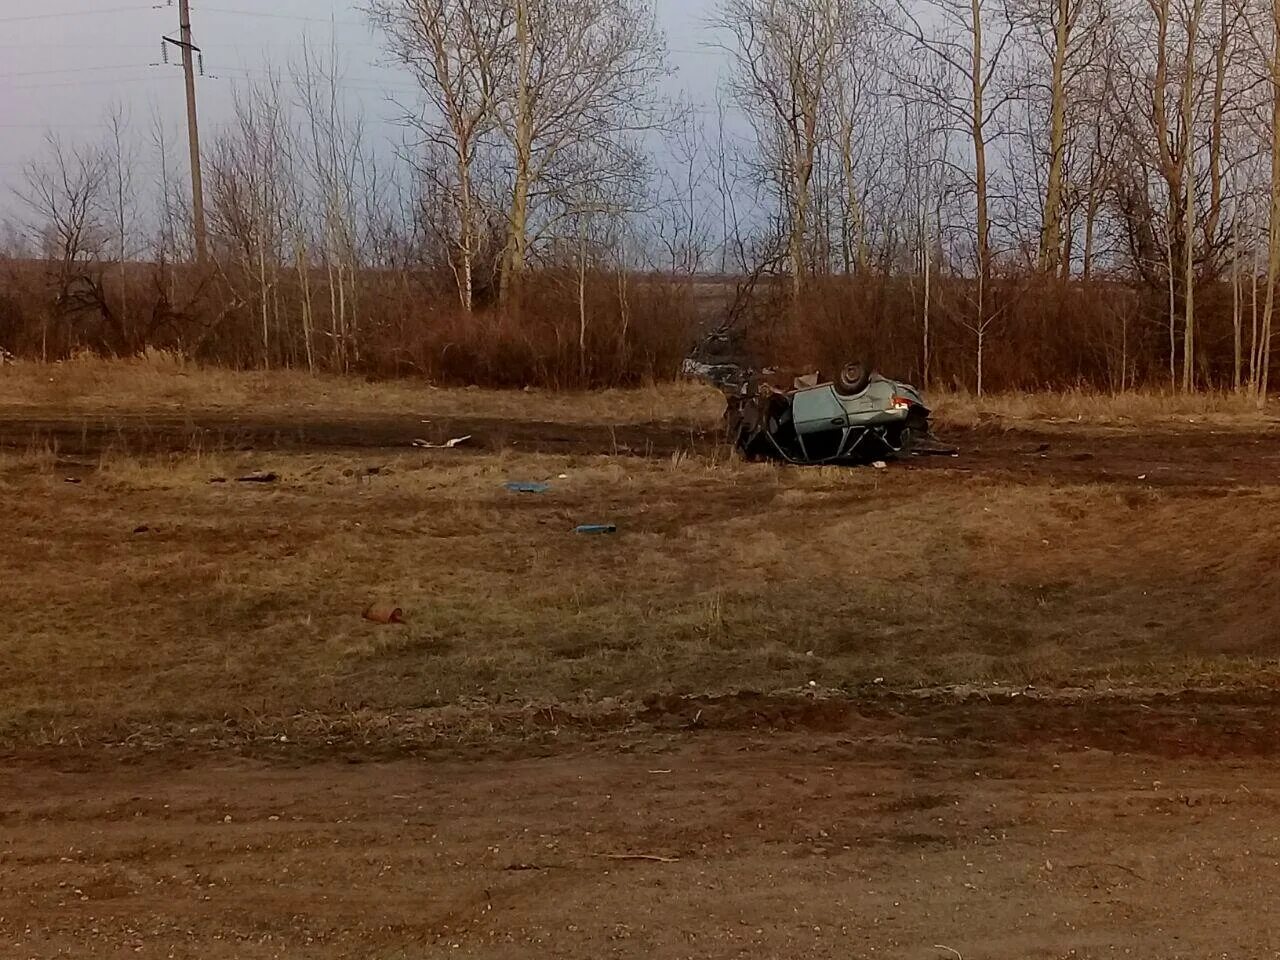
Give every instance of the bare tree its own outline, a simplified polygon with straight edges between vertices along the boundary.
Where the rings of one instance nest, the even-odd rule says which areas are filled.
[[[915,269],[922,278],[922,288],[920,306],[921,380],[926,386],[931,376],[933,287],[936,275],[942,265],[943,221],[950,167],[948,161],[950,132],[946,107],[934,101],[908,96],[902,100],[902,173],[915,233]],[[938,77],[948,69],[941,61],[931,58],[914,68],[923,75],[933,74],[933,80],[913,83],[914,88],[938,87]]]
[[[1195,262],[1195,242],[1196,190],[1194,162],[1196,153],[1195,136],[1195,108],[1194,87],[1196,80],[1196,50],[1205,0],[1187,0],[1185,7],[1185,23],[1186,45],[1183,68],[1184,70],[1180,100],[1183,147],[1180,154],[1184,210],[1183,215],[1184,324],[1183,339],[1182,390],[1191,391],[1195,384],[1195,319],[1194,312],[1196,279]]]
[[[1098,101],[1088,94],[1089,81],[1099,62],[1098,32],[1106,14],[1106,0],[1014,0],[1011,5],[1031,52],[1029,89],[1025,92],[1029,121],[1035,113],[1032,129],[1032,153],[1043,154],[1044,177],[1041,194],[1041,214],[1037,259],[1040,269],[1050,273],[1061,270],[1069,273],[1071,249],[1069,160],[1075,127]]]
[[[1276,286],[1280,279],[1280,4],[1273,3],[1271,7],[1268,70],[1271,104],[1270,129],[1270,145],[1271,173],[1270,177],[1266,283],[1265,302],[1257,347],[1255,393],[1259,409],[1266,405],[1268,392],[1273,320],[1275,309]]]
[[[173,277],[167,266],[181,257],[176,248],[178,235],[176,211],[179,207],[171,174],[173,159],[167,127],[158,110],[153,110],[149,131],[151,147],[154,152],[158,174],[153,188],[158,192],[154,205],[154,215],[156,219],[152,255],[160,272],[162,284],[167,280],[169,292],[168,299],[173,300]]]
[[[845,126],[852,141],[856,94],[850,92],[845,117],[835,99],[836,85],[857,67],[848,64],[853,47],[858,5],[837,0],[723,0],[711,22],[731,62],[730,90],[755,131],[762,178],[774,190],[785,235],[793,295],[799,295],[813,267],[805,251],[809,240],[813,181],[820,145],[830,132]]]
[[[983,352],[988,329],[995,318],[987,302],[992,270],[990,183],[987,148],[1000,134],[996,119],[1017,93],[998,89],[997,80],[1016,25],[996,0],[924,0],[918,6],[929,11],[927,28],[917,9],[897,0],[906,20],[905,29],[914,42],[950,68],[951,76],[944,84],[957,83],[967,95],[953,97],[946,85],[916,92],[947,106],[953,124],[966,132],[972,146],[972,179],[974,202],[975,293],[971,320],[966,322],[976,341],[976,392],[983,393]]]
[[[321,241],[317,244],[327,280],[330,305],[330,338],[338,368],[345,370],[359,358],[359,284],[356,279],[361,266],[357,194],[362,178],[371,168],[365,154],[363,122],[348,109],[342,95],[343,75],[335,49],[323,57],[304,46],[301,63],[292,68],[293,84],[300,97],[304,130],[299,139],[306,145],[297,151],[303,156],[292,176],[305,178],[313,196],[311,202],[318,209]],[[304,191],[298,194],[300,204],[308,203]],[[287,138],[281,147],[289,147]]]
[[[901,52],[899,39],[889,28],[882,13],[858,2],[845,7],[844,32],[832,82],[831,149],[837,158],[834,182],[837,198],[839,246],[843,271],[849,274],[855,266],[865,272],[870,262],[870,203],[876,187],[885,183],[891,176],[883,167],[886,158],[895,155],[900,127],[894,122],[890,66],[896,66]],[[889,215],[897,219],[904,212],[898,209]],[[896,205],[885,195],[886,207]],[[904,175],[901,187],[905,189],[907,179]]]
[[[136,228],[137,196],[133,173],[137,159],[137,149],[130,136],[128,116],[118,103],[110,109],[108,115],[108,142],[104,154],[110,182],[108,205],[115,235],[115,254],[117,262],[119,289],[119,324],[122,330],[127,329],[130,323],[128,293],[128,264],[134,252],[131,235]]]
[[[664,118],[655,91],[666,69],[664,44],[650,9],[643,0],[504,0],[512,5],[513,51],[501,82],[496,115],[510,155],[510,179],[506,209],[507,235],[501,274],[501,296],[510,303],[528,263],[531,244],[560,218],[575,215],[573,198],[583,195],[586,187],[606,181],[618,184],[642,177],[643,163],[631,137],[660,125]],[[578,160],[591,155],[593,165],[584,167]]]
[[[279,280],[286,249],[289,189],[293,178],[293,132],[290,128],[280,81],[274,78],[236,93],[234,126],[214,143],[208,166],[209,216],[216,268],[237,303],[254,304],[259,336],[258,360],[265,368],[288,360],[288,338],[282,322]]]
[[[381,0],[373,5],[374,14],[392,39],[394,56],[412,72],[427,99],[423,108],[406,114],[406,122],[422,137],[418,147],[427,146],[427,154],[416,165],[421,175],[437,179],[440,190],[451,199],[457,234],[450,239],[457,251],[455,267],[460,303],[469,312],[474,304],[475,266],[484,237],[475,174],[478,156],[497,123],[497,99],[511,60],[510,28],[515,11],[503,0]],[[447,162],[438,165],[442,154]]]
[[[710,219],[715,202],[710,194],[715,173],[703,126],[693,106],[686,104],[681,106],[679,120],[673,127],[667,141],[669,156],[659,173],[657,194],[653,206],[645,212],[663,256],[659,266],[675,275],[692,275],[702,271],[714,252],[713,230]]]
[[[1253,84],[1239,42],[1242,27],[1249,19],[1235,0],[1217,0],[1216,17],[1208,22],[1206,0],[1148,0],[1118,8],[1119,37],[1130,53],[1113,61],[1110,117],[1121,137],[1121,148],[1112,155],[1110,179],[1113,188],[1116,218],[1126,237],[1132,270],[1151,288],[1169,292],[1170,362],[1174,384],[1188,390],[1196,388],[1202,364],[1196,309],[1197,288],[1222,276],[1231,240],[1222,215],[1232,168],[1244,161],[1248,152],[1230,140],[1238,136]]]
[[[1080,157],[1072,163],[1074,193],[1083,197],[1081,253],[1081,278],[1091,280],[1099,253],[1099,222],[1104,216],[1104,205],[1115,184],[1115,157],[1120,137],[1118,125],[1112,121],[1110,110],[1115,79],[1114,63],[1118,55],[1115,30],[1101,17],[1093,32],[1089,61],[1091,68],[1084,73],[1083,94],[1079,100],[1083,107],[1083,121],[1069,128],[1072,157]],[[1064,257],[1064,268],[1069,272],[1070,258]]]
[[[24,170],[24,185],[18,195],[34,218],[28,222],[28,229],[50,267],[54,314],[59,321],[86,305],[105,306],[96,272],[109,235],[106,194],[109,174],[108,164],[100,147],[68,146],[51,133],[45,140],[45,156],[27,164]],[[41,324],[41,359],[49,360],[49,311],[44,311]]]

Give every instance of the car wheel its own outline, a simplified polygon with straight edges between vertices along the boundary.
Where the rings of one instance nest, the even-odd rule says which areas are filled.
[[[846,364],[840,371],[835,381],[836,392],[844,396],[852,396],[862,393],[869,384],[871,377],[871,371],[863,362],[855,361]]]

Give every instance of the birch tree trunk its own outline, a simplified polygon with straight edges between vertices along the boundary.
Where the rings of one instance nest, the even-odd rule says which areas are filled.
[[[1195,270],[1195,219],[1196,215],[1194,162],[1195,158],[1194,115],[1195,54],[1200,22],[1203,10],[1203,0],[1193,0],[1186,27],[1186,45],[1183,84],[1180,92],[1183,144],[1180,152],[1184,198],[1183,224],[1184,312],[1182,387],[1185,392],[1194,391],[1196,384],[1195,370],[1196,354],[1195,296],[1196,279]]]
[[[1260,335],[1256,401],[1259,409],[1264,409],[1268,398],[1272,327],[1277,283],[1280,279],[1280,2],[1271,4],[1271,51],[1269,67],[1269,77],[1271,89],[1271,171],[1269,204],[1268,257],[1265,298]]]
[[[1059,266],[1060,253],[1063,243],[1061,224],[1062,220],[1067,98],[1065,70],[1072,21],[1071,0],[1054,0],[1054,41],[1050,85],[1050,98],[1049,163],[1044,204],[1044,217],[1040,241],[1040,268],[1047,273],[1054,272]]]

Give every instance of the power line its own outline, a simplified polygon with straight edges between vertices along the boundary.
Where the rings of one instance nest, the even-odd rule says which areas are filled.
[[[217,13],[240,16],[293,20],[320,23],[359,26],[367,26],[368,24],[362,21],[316,17],[290,14],[206,6],[201,4],[201,12],[210,13]]]
[[[229,79],[267,79],[278,78],[286,83],[300,78],[327,84],[332,78],[323,74],[302,74],[287,70],[273,72],[264,68],[217,67],[215,75],[206,75],[206,80]],[[338,77],[334,82],[336,86],[349,89],[376,92],[391,89],[409,91],[415,91],[420,88],[411,82],[385,80],[375,77]],[[165,78],[160,73],[136,77],[114,77],[107,80],[95,79],[75,80],[60,82],[16,85],[6,88],[12,90],[27,90],[114,83],[123,83]],[[151,66],[140,64],[128,65],[72,68],[43,71],[31,71],[0,75],[0,80],[69,73],[98,72],[121,70],[148,70]]]
[[[107,124],[99,122],[77,123],[9,123],[0,123],[0,129],[37,129],[42,130],[56,128],[73,128],[77,129],[92,128],[105,128]]]
[[[98,79],[83,79],[85,80],[62,81],[50,83],[25,84],[8,87],[7,90],[42,90],[66,87],[77,87],[91,85],[101,86],[105,81]],[[116,84],[153,81],[166,78],[158,74],[151,74],[146,76],[134,77],[116,77],[110,78],[109,83]]]
[[[63,49],[102,49],[109,48],[132,49],[151,49],[155,45],[150,43],[104,42],[86,42],[82,43],[58,41],[44,42],[33,42],[28,43],[14,44],[0,44],[0,49],[8,50]]]
[[[45,75],[68,73],[97,72],[119,70],[131,70],[145,66],[144,64],[129,64],[93,66],[79,66],[71,68],[62,68],[45,70],[27,71],[5,74],[0,74],[0,80]]]
[[[29,43],[0,43],[0,50],[79,49],[154,49],[154,43],[114,41],[90,42],[37,41]],[[219,42],[219,48],[256,50],[269,47],[312,48],[318,44],[299,41],[264,39],[256,42],[240,41]],[[367,40],[354,40],[337,37],[337,47],[384,48],[382,41]],[[327,47],[330,41],[326,38],[321,42]]]
[[[27,160],[15,161],[8,161],[0,160],[0,168],[24,169],[28,167],[35,166],[41,162],[38,156]],[[140,168],[160,168],[164,163],[157,159],[140,158],[130,161],[130,166]]]
[[[385,81],[376,77],[340,77],[332,78],[326,74],[300,73],[289,70],[283,70],[276,72],[262,68],[230,67],[216,69],[217,74],[233,74],[242,75],[246,79],[278,79],[283,83],[288,83],[298,79],[310,80],[322,84],[333,84],[342,88],[375,92],[391,89],[410,91],[417,91],[422,88],[410,81]],[[232,80],[240,78],[228,76]]]
[[[136,5],[127,7],[105,8],[28,15],[0,18],[0,23],[24,22],[69,17],[81,17],[91,15],[100,15],[156,9],[151,5]]]

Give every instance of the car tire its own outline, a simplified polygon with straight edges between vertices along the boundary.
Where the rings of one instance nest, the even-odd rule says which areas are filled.
[[[839,395],[850,397],[861,393],[868,387],[871,377],[870,367],[859,361],[852,361],[844,365],[835,379],[834,386]]]

